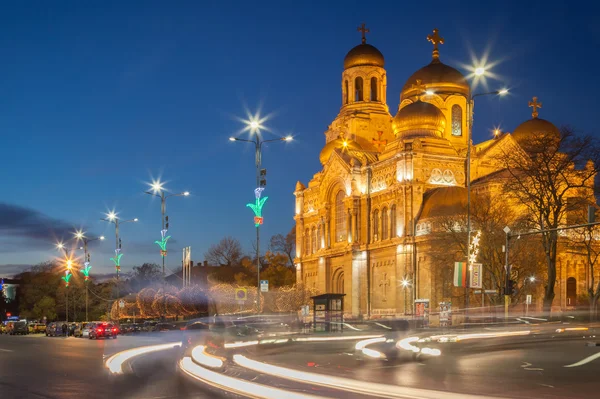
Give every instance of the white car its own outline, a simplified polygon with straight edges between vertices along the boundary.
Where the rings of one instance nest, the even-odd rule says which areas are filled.
[[[85,338],[89,338],[90,330],[90,329],[94,327],[94,322],[87,322],[80,324],[77,328],[75,332],[75,336],[78,337]]]

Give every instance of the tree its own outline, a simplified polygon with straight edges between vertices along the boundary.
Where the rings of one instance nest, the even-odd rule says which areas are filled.
[[[266,266],[261,271],[261,280],[269,280],[269,287],[274,287],[290,286],[295,283],[295,274],[293,269],[287,265],[288,258],[286,254],[280,253],[274,253],[268,250],[265,255],[265,262]]]
[[[242,248],[240,242],[236,239],[230,236],[221,239],[221,241],[217,244],[211,245],[208,250],[204,255],[206,260],[212,265],[229,266],[237,266],[242,256]]]
[[[133,266],[133,274],[130,281],[132,289],[137,292],[144,288],[148,287],[160,281],[162,277],[162,273],[161,269],[159,265],[154,263],[145,263],[140,266]]]
[[[53,320],[57,317],[56,310],[56,301],[52,298],[45,295],[42,299],[37,302],[33,308],[33,317],[39,320],[43,319],[45,317],[49,320]]]
[[[288,256],[290,266],[294,265],[295,250],[296,238],[296,230],[294,226],[286,236],[279,234],[272,236],[270,242],[270,246],[272,251],[284,253]]]
[[[515,201],[526,210],[531,227],[542,229],[556,229],[565,223],[568,212],[581,205],[576,199],[587,199],[593,195],[593,185],[600,161],[600,151],[591,136],[578,137],[570,129],[562,129],[560,133],[549,131],[540,131],[522,138],[519,143],[524,151],[515,151],[514,147],[504,149],[497,161],[507,172],[503,187],[509,199]],[[546,258],[547,278],[544,295],[543,311],[550,313],[553,300],[555,296],[557,250],[559,238],[558,232],[554,230],[540,235]]]

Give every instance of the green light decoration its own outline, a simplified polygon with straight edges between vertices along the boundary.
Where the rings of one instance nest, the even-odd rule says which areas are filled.
[[[251,208],[255,215],[254,219],[255,227],[259,228],[258,227],[263,224],[262,209],[264,205],[268,198],[268,197],[261,198],[261,195],[264,188],[260,187],[254,190],[256,199],[254,204],[250,203],[246,204],[246,206]]]
[[[162,239],[159,241],[155,241],[155,245],[156,243],[161,249],[161,254],[163,258],[167,255],[167,251],[166,247],[167,245],[167,241],[171,238],[170,236],[166,236],[167,231],[168,230],[165,229],[161,230],[161,235]]]
[[[85,267],[79,271],[84,274],[84,281],[87,282],[88,282],[90,278],[89,274],[92,267],[89,263],[90,262],[86,262],[84,263]]]
[[[110,260],[114,262],[117,272],[120,272],[121,267],[120,266],[120,260],[123,255],[123,254],[120,253],[121,249],[119,248],[115,250],[115,255],[117,255],[113,258],[110,258]]]
[[[71,272],[68,270],[66,271],[65,272],[65,276],[62,277],[62,278],[65,282],[65,286],[68,287],[69,287],[69,281],[72,276]]]

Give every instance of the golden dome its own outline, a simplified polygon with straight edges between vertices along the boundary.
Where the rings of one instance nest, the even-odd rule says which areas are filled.
[[[381,52],[375,47],[369,44],[363,43],[351,49],[347,54],[344,60],[344,69],[346,69],[357,66],[371,66],[384,67],[384,58]]]
[[[359,144],[352,140],[338,138],[327,143],[322,150],[320,154],[320,162],[324,165],[327,163],[333,151],[337,149],[350,150],[348,151],[355,150],[361,151],[363,149]]]
[[[419,79],[426,89],[430,89],[435,92],[446,93],[459,93],[465,95],[469,95],[470,87],[464,76],[459,71],[454,68],[442,63],[438,60],[434,59],[430,64],[418,70],[408,79],[403,87],[401,94],[401,102],[404,98],[423,94],[418,89],[413,87]]]
[[[520,145],[527,144],[527,139],[535,136],[539,133],[552,135],[559,139],[560,135],[560,131],[555,125],[548,121],[540,118],[538,118],[538,108],[542,108],[542,103],[538,102],[538,97],[533,97],[533,101],[529,101],[529,107],[533,107],[532,119],[522,123],[516,128],[512,134],[512,136]]]
[[[437,137],[441,137],[445,129],[446,123],[446,119],[442,112],[434,105],[419,100],[411,104],[407,105],[398,111],[392,122],[392,128],[394,133],[397,137],[406,138],[421,136]]]
[[[467,200],[467,192],[466,188],[457,186],[450,186],[431,189],[425,193],[424,198],[423,205],[418,219],[421,220],[431,218],[453,216],[464,214],[466,210]]]

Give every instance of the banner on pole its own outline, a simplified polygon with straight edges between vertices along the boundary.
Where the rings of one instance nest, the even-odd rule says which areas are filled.
[[[466,287],[467,266],[467,262],[455,262],[454,275],[454,286],[459,287]]]
[[[482,288],[482,264],[480,263],[473,263],[471,268],[470,275],[470,288]]]

